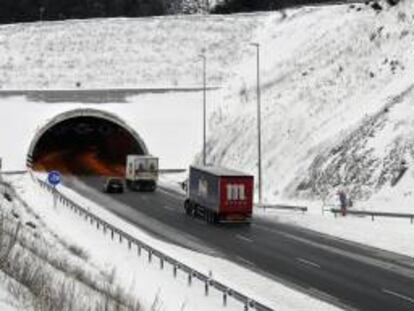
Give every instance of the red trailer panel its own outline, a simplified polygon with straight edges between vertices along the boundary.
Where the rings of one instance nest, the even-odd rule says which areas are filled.
[[[219,212],[223,219],[231,221],[243,220],[251,217],[253,204],[253,177],[249,176],[243,177],[222,177],[220,181],[220,210]]]

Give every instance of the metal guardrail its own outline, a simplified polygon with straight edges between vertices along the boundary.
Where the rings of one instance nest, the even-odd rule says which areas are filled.
[[[382,217],[403,218],[408,218],[413,225],[414,221],[414,214],[402,213],[397,213],[381,212],[371,211],[351,210],[346,210],[346,215],[370,216],[372,221],[374,221],[376,216],[377,217]],[[340,209],[337,209],[333,208],[329,210],[337,217],[338,214],[342,214],[344,212]]]
[[[267,204],[264,204],[260,205],[255,205],[256,207],[266,209],[274,209],[289,210],[300,211],[304,213],[308,211],[308,208],[304,206],[285,205],[280,204],[276,204],[270,205],[272,204],[266,205]]]
[[[27,173],[27,170],[18,170],[14,171],[0,171],[0,175],[22,175]]]
[[[223,306],[226,306],[228,297],[231,297],[243,304],[245,311],[252,309],[259,311],[273,311],[275,310],[246,295],[214,279],[210,276],[200,272],[162,252],[153,248],[146,243],[133,237],[127,233],[119,229],[87,210],[64,195],[50,185],[40,179],[36,179],[40,186],[44,188],[51,193],[57,196],[58,201],[62,204],[68,207],[77,214],[84,217],[86,221],[90,221],[91,225],[95,225],[98,230],[102,228],[104,233],[109,232],[113,241],[116,236],[121,244],[124,239],[128,244],[129,250],[134,246],[137,250],[138,255],[141,256],[142,249],[148,253],[148,261],[151,262],[153,257],[158,257],[160,264],[160,268],[164,269],[164,263],[169,263],[173,268],[174,277],[177,277],[177,270],[180,270],[188,274],[187,279],[188,284],[191,285],[193,279],[197,279],[204,283],[205,295],[208,295],[210,287],[222,292]]]
[[[180,168],[176,169],[159,169],[159,174],[173,174],[184,173],[188,170],[187,169],[183,169]]]

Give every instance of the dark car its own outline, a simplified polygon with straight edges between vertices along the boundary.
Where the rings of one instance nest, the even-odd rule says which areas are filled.
[[[107,178],[105,182],[103,187],[103,191],[107,193],[123,193],[124,191],[124,183],[122,179],[121,178],[111,177],[109,178]]]

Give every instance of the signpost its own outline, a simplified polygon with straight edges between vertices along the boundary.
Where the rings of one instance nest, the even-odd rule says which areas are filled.
[[[58,184],[60,184],[61,180],[61,176],[59,172],[57,171],[53,171],[49,172],[47,180],[53,187],[53,196],[54,206],[55,210],[57,206],[57,197],[55,189]]]

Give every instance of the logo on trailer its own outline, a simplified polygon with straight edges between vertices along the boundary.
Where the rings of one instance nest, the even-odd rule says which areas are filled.
[[[230,201],[242,201],[246,200],[245,185],[243,184],[229,184],[225,187],[227,187],[227,200]]]
[[[207,180],[203,179],[200,179],[198,185],[198,192],[199,196],[203,197],[207,197],[208,193],[208,184]]]

